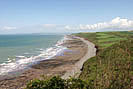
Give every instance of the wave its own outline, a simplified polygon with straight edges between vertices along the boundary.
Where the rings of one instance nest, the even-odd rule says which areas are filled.
[[[30,66],[39,62],[39,61],[46,60],[50,59],[60,53],[64,50],[68,48],[66,47],[65,47],[62,45],[65,41],[69,39],[67,36],[64,36],[61,40],[57,41],[57,43],[53,46],[49,48],[45,49],[47,50],[40,49],[40,54],[36,56],[24,57],[26,56],[16,56],[16,58],[12,59],[8,58],[8,61],[4,63],[0,64],[0,75],[6,75],[12,72],[13,72],[17,71],[22,70],[29,67]],[[28,54],[27,52],[26,54]]]

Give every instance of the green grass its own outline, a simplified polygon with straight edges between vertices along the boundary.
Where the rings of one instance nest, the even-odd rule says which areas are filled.
[[[131,85],[131,77],[133,77],[133,38],[132,40],[133,33],[129,32],[100,32],[96,33],[95,32],[96,37],[94,43],[96,42],[96,44],[98,47],[99,51],[95,57],[89,59],[84,63],[83,70],[80,76],[81,79],[87,82],[89,82],[87,83],[95,88],[93,89],[129,89]],[[92,42],[92,39],[91,38],[87,38],[90,39]],[[89,32],[88,35],[90,34]],[[82,37],[81,35],[80,37]]]
[[[88,82],[94,86],[95,86],[95,89],[129,89],[130,87],[131,77],[133,76],[132,72],[133,73],[133,40],[129,41],[123,41],[117,44],[115,44],[109,47],[104,49],[97,54],[98,55],[94,57],[90,59],[89,59],[84,63],[83,70],[80,76],[81,79]]]
[[[133,35],[132,36],[133,32],[97,32],[95,33],[79,33],[75,35],[78,36],[85,38],[86,39],[87,39],[92,42],[98,46],[99,46],[99,49],[101,49],[109,47],[116,43],[117,43],[123,40],[127,40],[131,38]]]

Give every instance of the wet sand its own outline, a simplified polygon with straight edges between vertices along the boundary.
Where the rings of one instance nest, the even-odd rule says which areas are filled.
[[[77,62],[74,64],[71,70],[67,70],[67,72],[61,77],[65,79],[66,79],[70,77],[70,76],[73,77],[78,77],[82,71],[82,69],[84,62],[88,60],[90,58],[95,56],[96,54],[96,50],[95,45],[87,40],[83,39],[84,38],[76,37],[85,43],[86,45],[87,43],[87,51],[85,55]]]
[[[73,37],[74,36],[69,36],[70,38],[70,40],[67,40],[63,45],[67,47],[68,49],[64,51],[61,55],[58,55],[54,57],[51,59],[42,61],[39,63],[35,65],[34,65],[29,69],[25,71],[21,74],[19,76],[13,77],[9,77],[5,79],[1,80],[0,81],[0,89],[23,89],[28,81],[32,80],[33,79],[37,78],[41,79],[41,77],[39,76],[44,75],[50,76],[57,75],[62,76],[62,78],[68,78],[69,76],[73,76],[77,73],[80,73],[80,69],[81,69],[84,62],[85,61],[90,57],[94,56],[95,54],[95,50],[94,45],[91,44],[93,43],[86,43],[86,41],[82,39]]]

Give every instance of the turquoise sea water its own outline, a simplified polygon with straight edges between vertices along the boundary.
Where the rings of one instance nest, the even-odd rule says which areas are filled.
[[[0,75],[3,74],[10,72],[17,69],[21,69],[27,65],[34,62],[47,59],[53,56],[58,52],[63,49],[64,49],[63,47],[59,45],[61,42],[62,37],[63,39],[63,35],[0,35]]]

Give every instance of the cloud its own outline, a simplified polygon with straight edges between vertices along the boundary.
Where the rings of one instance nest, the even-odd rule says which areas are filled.
[[[4,30],[13,30],[17,29],[17,27],[9,26],[5,26],[1,28]]]
[[[67,25],[61,24],[44,24],[39,27],[44,30],[46,33],[46,31],[49,32],[60,32],[69,31],[64,29],[64,27]]]
[[[66,29],[70,30],[74,28],[69,27],[71,26],[66,25],[65,28]]]
[[[108,22],[103,22],[95,24],[89,25],[90,24],[86,25],[83,25],[81,24],[77,26],[68,26],[70,25],[65,26],[65,29],[70,30],[96,30],[100,29],[98,30],[103,29],[132,29],[133,27],[133,20],[123,19],[119,18],[121,17],[117,17]]]
[[[43,24],[43,27],[46,28],[54,28],[58,25],[54,24]]]

